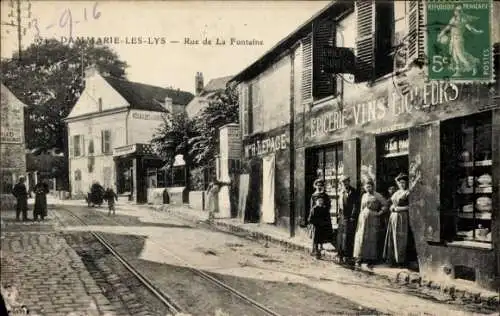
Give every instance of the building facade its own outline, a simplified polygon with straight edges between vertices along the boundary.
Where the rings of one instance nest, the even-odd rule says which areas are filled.
[[[168,89],[132,82],[125,80],[102,76],[93,69],[89,69],[86,74],[86,85],[82,95],[66,120],[68,127],[69,161],[70,182],[72,197],[80,197],[86,194],[93,182],[97,181],[105,187],[113,187],[119,194],[128,196],[136,202],[145,202],[147,193],[146,169],[151,168],[157,168],[162,166],[162,160],[152,155],[149,160],[142,159],[143,149],[151,147],[150,142],[156,130],[163,122],[163,113],[183,111],[186,105],[192,98],[192,94],[183,91]]]
[[[12,194],[12,189],[20,177],[26,174],[25,138],[24,133],[24,112],[25,104],[20,101],[9,89],[2,84],[1,89],[0,126],[1,127],[0,148],[0,172],[1,176],[0,199],[1,202],[0,209],[8,209],[14,207],[15,199]]]
[[[404,172],[410,175],[410,228],[415,244],[414,257],[422,274],[438,278],[459,278],[474,281],[484,287],[496,288],[500,273],[500,227],[498,220],[500,213],[500,109],[498,103],[498,82],[486,84],[468,84],[428,81],[424,58],[425,3],[420,1],[408,2],[361,2],[333,2],[273,48],[260,59],[232,79],[240,85],[241,122],[243,153],[250,178],[250,187],[246,215],[248,220],[274,217],[276,224],[289,229],[292,234],[306,222],[313,181],[319,178],[325,180],[327,193],[332,197],[332,219],[334,224],[338,210],[339,179],[343,175],[350,176],[352,183],[360,188],[362,178],[373,178],[377,190],[384,195],[398,173]],[[391,41],[373,41],[375,34]],[[494,41],[499,43],[498,30],[493,30]],[[268,170],[274,167],[274,179],[270,178]],[[266,78],[271,82],[264,86],[258,84]],[[283,76],[276,75],[282,69]]]

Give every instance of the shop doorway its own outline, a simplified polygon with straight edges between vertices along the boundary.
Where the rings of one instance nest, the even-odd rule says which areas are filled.
[[[262,185],[263,173],[262,167],[262,163],[260,159],[252,159],[249,163],[250,170],[249,183],[249,188],[246,203],[245,222],[260,222],[261,214],[260,215],[261,209]]]
[[[409,169],[409,140],[407,131],[398,132],[377,137],[377,178],[376,180],[377,186],[376,190],[389,200],[391,196],[390,189],[398,190],[395,179],[401,172],[408,175]],[[409,267],[418,269],[417,255],[413,233],[410,225],[408,240],[407,256]],[[385,240],[385,234],[387,227],[388,215],[383,220],[383,225],[379,239],[379,250],[382,254]]]

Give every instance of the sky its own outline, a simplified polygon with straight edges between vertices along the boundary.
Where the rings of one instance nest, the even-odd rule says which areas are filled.
[[[27,30],[22,39],[23,48],[29,45],[38,32],[41,38],[54,38],[67,43],[70,37],[117,37],[119,42],[108,45],[119,54],[120,59],[128,63],[127,76],[129,80],[165,87],[169,86],[194,93],[194,80],[196,72],[203,72],[205,85],[210,79],[236,74],[255,61],[278,42],[327,5],[330,1],[62,1],[22,0],[22,25]],[[18,46],[16,28],[2,25],[2,34],[1,57],[11,57]],[[9,0],[1,0],[1,23],[9,23],[12,19],[9,14],[16,14],[15,1]],[[231,38],[261,42],[263,45],[231,45]],[[214,45],[217,38],[225,41],[225,45]],[[213,40],[211,45],[202,45],[205,38]],[[191,42],[198,40],[199,44],[185,44],[187,37]],[[142,44],[136,43],[142,37]]]

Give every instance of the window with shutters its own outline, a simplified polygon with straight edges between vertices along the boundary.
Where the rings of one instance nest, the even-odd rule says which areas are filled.
[[[104,130],[100,133],[102,133],[102,142],[101,140],[102,147],[102,153],[105,154],[109,154],[112,152],[111,135],[111,131],[109,130]]]
[[[336,80],[337,76],[326,69],[330,62],[331,56],[328,51],[336,47],[336,21],[332,19],[324,19],[313,25],[313,32],[312,36],[313,40],[312,48],[313,66],[313,80],[312,95],[314,101],[320,100],[324,98],[337,95],[337,84]]]
[[[312,76],[313,72],[312,65],[313,67],[312,54],[312,37],[311,35],[303,39],[302,44],[302,54],[303,58],[302,73],[302,102],[306,103],[312,100],[312,90],[313,78]]]
[[[82,156],[82,152],[81,147],[82,143],[82,139],[81,135],[74,135],[72,144],[73,146],[73,155],[74,157],[78,157]]]
[[[394,62],[393,58],[396,47],[403,42],[406,44],[405,63],[407,65],[422,57],[424,50],[424,34],[423,30],[424,20],[424,6],[423,1],[397,1],[391,2],[368,0],[360,0],[356,2],[357,30],[356,50],[357,52],[357,63],[356,82],[371,81],[393,72]]]
[[[242,84],[240,92],[240,98],[242,106],[242,119],[241,117],[242,132],[244,136],[253,133],[253,120],[252,118],[253,104],[252,100],[253,88],[252,84]]]

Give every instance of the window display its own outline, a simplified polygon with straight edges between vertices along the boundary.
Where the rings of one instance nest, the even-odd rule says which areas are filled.
[[[458,167],[457,168],[457,182],[455,183],[456,191],[454,202],[457,217],[456,224],[456,235],[455,240],[463,240],[481,242],[491,242],[491,221],[493,209],[492,196],[493,189],[492,162],[491,152],[492,148],[492,133],[491,114],[487,113],[473,117],[461,119],[456,137]]]

